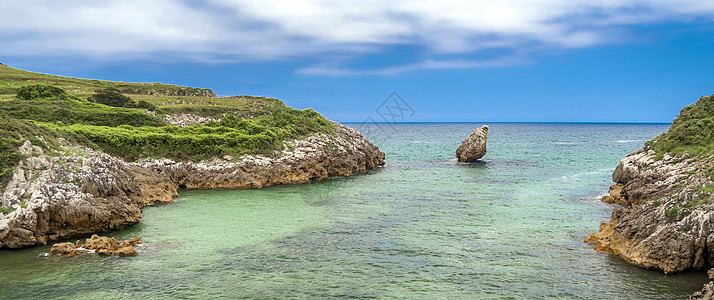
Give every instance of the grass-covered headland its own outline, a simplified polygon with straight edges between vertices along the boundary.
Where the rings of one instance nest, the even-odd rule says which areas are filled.
[[[47,149],[59,151],[59,137],[74,143],[94,148],[130,161],[146,157],[157,158],[164,157],[182,161],[196,161],[229,155],[236,157],[243,154],[259,154],[268,155],[283,148],[284,141],[300,138],[316,133],[329,133],[334,131],[333,124],[312,109],[295,110],[272,98],[241,96],[219,98],[210,90],[175,86],[158,83],[131,83],[90,80],[40,74],[14,69],[0,64],[0,190],[9,179],[15,166],[22,157],[17,150],[25,140],[30,140],[35,145],[45,145]],[[190,114],[219,120],[180,128],[164,121],[164,116]]]
[[[647,146],[655,150],[660,156],[668,152],[677,156],[686,153],[697,156],[707,157],[713,155],[712,151],[714,148],[714,95],[706,97],[702,97],[695,103],[687,106],[683,108],[679,116],[675,119],[667,132],[660,135],[647,143]]]

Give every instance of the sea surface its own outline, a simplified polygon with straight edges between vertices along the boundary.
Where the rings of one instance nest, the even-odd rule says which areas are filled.
[[[387,155],[387,165],[355,176],[334,178],[320,182],[269,187],[255,190],[180,190],[175,203],[144,208],[142,222],[124,230],[106,234],[123,240],[139,236],[146,243],[137,257],[82,256],[73,258],[45,257],[51,246],[0,251],[0,299],[169,299],[192,298],[268,299],[272,298],[487,299],[683,299],[708,281],[703,271],[672,275],[631,266],[615,256],[592,250],[593,246],[582,243],[588,234],[596,232],[601,221],[607,221],[614,206],[598,201],[611,183],[611,174],[620,159],[669,127],[665,124],[593,124],[489,123],[488,152],[481,163],[461,164],[453,156],[460,142],[482,123],[418,123],[391,125],[380,124],[379,136],[370,136]]]

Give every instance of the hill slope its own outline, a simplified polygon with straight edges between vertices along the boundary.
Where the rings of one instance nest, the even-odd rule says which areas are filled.
[[[259,154],[268,155],[283,148],[283,142],[318,133],[330,133],[335,129],[332,123],[313,110],[294,110],[275,98],[240,96],[218,98],[211,90],[184,87],[155,83],[127,83],[82,79],[34,73],[12,68],[2,65],[0,69],[0,141],[0,189],[7,183],[15,165],[19,160],[18,148],[24,140],[33,139],[35,145],[46,145],[51,151],[59,138],[68,139],[77,144],[93,148],[131,161],[142,158],[167,158],[183,161],[195,161],[228,155],[237,157],[243,154]],[[87,101],[98,89],[115,88],[134,101],[145,101],[152,111],[134,106],[124,107],[115,107]],[[48,90],[50,85],[61,89],[43,94],[37,91]],[[27,97],[17,97],[20,90],[29,91]]]

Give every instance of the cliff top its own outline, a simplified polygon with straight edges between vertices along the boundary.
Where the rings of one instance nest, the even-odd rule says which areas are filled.
[[[703,157],[712,155],[714,148],[714,95],[706,97],[702,97],[695,103],[684,107],[679,115],[675,119],[667,132],[660,135],[647,143],[646,146],[656,151],[659,159],[665,153],[671,153],[677,156],[686,153],[697,156]]]

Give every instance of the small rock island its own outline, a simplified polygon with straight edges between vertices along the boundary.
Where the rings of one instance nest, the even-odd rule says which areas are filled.
[[[473,162],[483,157],[486,153],[486,144],[489,127],[485,125],[475,130],[469,137],[462,141],[461,145],[457,148],[456,152],[456,156],[459,162],[470,163],[468,162]]]

